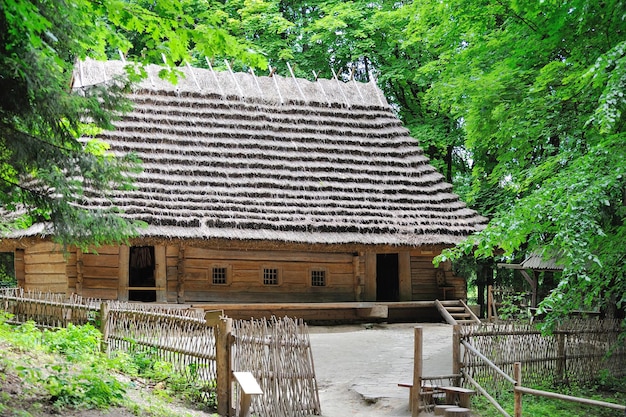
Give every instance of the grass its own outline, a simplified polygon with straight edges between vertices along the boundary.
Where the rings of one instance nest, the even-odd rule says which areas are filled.
[[[0,415],[19,417],[61,415],[68,410],[105,410],[116,406],[116,415],[120,415],[122,409],[129,416],[137,415],[159,417],[188,416],[192,414],[173,404],[184,403],[195,409],[200,404],[182,400],[198,398],[193,385],[184,382],[172,368],[170,364],[153,360],[144,352],[137,351],[135,355],[121,353],[110,358],[100,352],[101,333],[91,325],[78,326],[70,325],[66,328],[55,330],[40,330],[31,322],[16,326],[6,323],[8,315],[0,311]],[[100,416],[94,412],[89,416]],[[154,389],[145,390],[149,386]]]
[[[526,394],[522,399],[523,416],[545,417],[624,417],[624,412],[608,408],[586,405],[567,401],[535,396]],[[529,387],[531,388],[584,398],[624,405],[626,401],[626,378],[617,379],[610,376],[608,372],[603,372],[601,378],[593,384],[551,387],[543,386]],[[498,417],[502,415],[482,396],[478,396],[472,401],[473,414],[482,417]],[[514,397],[512,392],[505,392],[498,397],[498,401],[509,414],[513,415],[513,409]]]

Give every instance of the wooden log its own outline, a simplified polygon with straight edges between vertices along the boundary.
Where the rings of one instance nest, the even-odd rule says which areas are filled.
[[[522,393],[518,391],[514,391],[514,417],[522,417]],[[516,386],[521,386],[521,363],[517,361],[514,365],[514,378],[516,382]]]
[[[406,252],[399,252],[398,257],[399,301],[410,301],[412,298],[412,288],[411,267],[410,254],[407,250]]]
[[[463,366],[461,352],[461,325],[453,325],[453,332],[452,345],[453,343],[452,368],[453,374],[460,374],[462,366]],[[455,380],[455,384],[459,385],[459,380]]]
[[[129,297],[129,293],[126,288],[129,284],[129,270],[130,248],[124,245],[119,248],[119,256],[118,279],[118,283],[117,296],[116,298],[120,301],[128,301]]]
[[[456,406],[452,405],[436,405],[434,408],[434,415],[445,415],[445,410],[449,408],[456,408]]]
[[[176,285],[177,303],[185,303],[185,246],[181,245],[181,246],[178,252],[177,265],[177,281]]]
[[[570,396],[568,395],[539,390],[523,387],[515,387],[514,390],[519,392],[523,394],[527,394],[549,398],[556,399],[590,405],[613,409],[621,411],[626,411],[626,406],[623,405],[596,400],[577,397]]]
[[[220,416],[228,416],[232,415],[231,372],[230,338],[232,333],[232,319],[225,318],[218,321],[217,325],[214,329],[216,340],[217,394],[217,411]]]
[[[412,417],[417,417],[420,411],[422,403],[421,398],[421,390],[423,362],[422,348],[423,346],[423,332],[421,327],[417,326],[414,329],[414,357],[413,384],[410,393],[410,406],[412,414]]]
[[[158,245],[154,247],[155,255],[155,281],[157,289],[156,292],[156,301],[162,303],[167,302],[166,288],[167,284],[167,271],[166,248],[164,245]]]
[[[100,329],[102,334],[101,343],[101,352],[108,353],[108,349],[109,329],[108,322],[109,304],[103,301],[100,308]]]
[[[366,301],[371,301],[376,300],[376,254],[371,252],[365,252],[365,270],[364,279],[365,281],[363,299]]]
[[[470,417],[470,409],[462,407],[451,407],[453,408],[449,408],[445,409],[444,414],[445,417]]]
[[[457,404],[461,407],[465,408],[469,408],[471,403],[471,398],[476,392],[470,389],[459,387],[442,387],[440,388],[446,395],[446,403],[451,404]]]

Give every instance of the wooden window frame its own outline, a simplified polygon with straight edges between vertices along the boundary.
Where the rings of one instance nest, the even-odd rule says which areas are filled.
[[[260,274],[261,282],[263,286],[272,287],[280,286],[282,283],[282,269],[276,266],[262,266],[260,270]],[[276,283],[267,283],[265,277],[266,279],[265,275],[267,270],[275,270],[276,272]]]
[[[309,283],[310,287],[315,288],[327,288],[328,286],[328,272],[326,268],[314,267],[313,267],[309,269]],[[316,274],[317,273],[322,273],[323,283],[322,285],[316,285],[315,283],[315,279],[314,274]]]
[[[208,273],[210,273],[208,278],[211,285],[220,286],[227,286],[231,284],[232,278],[232,266],[230,265],[218,264],[214,264],[210,266]],[[224,283],[216,283],[214,280],[214,269],[224,269],[226,274]]]

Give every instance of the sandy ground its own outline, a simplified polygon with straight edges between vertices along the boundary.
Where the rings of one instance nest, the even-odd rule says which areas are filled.
[[[423,330],[423,375],[443,375],[452,373],[452,355],[451,351],[452,327],[446,324],[428,323],[415,323],[413,324],[389,324],[319,327],[313,326],[309,327],[316,377],[318,382],[322,417],[363,416],[388,416],[407,417],[411,415],[409,407],[409,388],[398,387],[398,382],[412,382],[413,369],[414,327],[419,325]]]

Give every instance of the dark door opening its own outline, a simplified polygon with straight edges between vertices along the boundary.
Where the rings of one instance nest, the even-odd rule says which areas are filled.
[[[378,254],[376,261],[376,297],[377,301],[399,301],[399,277],[398,254]]]
[[[153,246],[130,247],[129,266],[129,300],[133,301],[152,302],[156,301],[155,272],[155,255]],[[141,287],[147,287],[147,289],[136,289]]]

